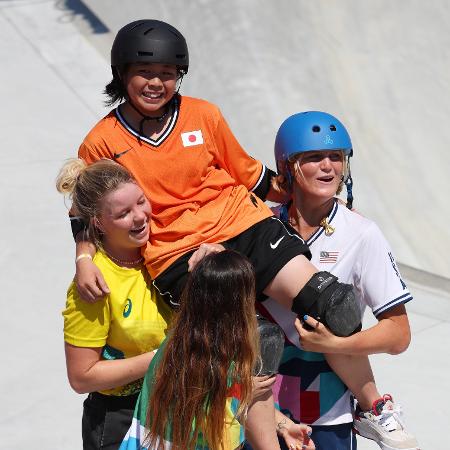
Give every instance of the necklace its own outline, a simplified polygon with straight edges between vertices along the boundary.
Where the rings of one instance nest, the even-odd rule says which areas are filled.
[[[281,212],[281,216],[287,217],[287,220],[290,225],[300,233],[299,224],[299,220],[294,216],[289,215],[288,210],[291,205],[292,205],[292,201],[290,201],[289,204],[282,207]],[[335,227],[331,226],[328,221],[328,217],[324,217],[319,223],[319,226],[323,228],[326,236],[331,236],[335,231]],[[317,231],[319,227],[314,226],[310,232],[309,231],[308,239]],[[305,240],[305,238],[301,233],[301,235]]]
[[[110,259],[116,263],[120,265],[131,266],[136,266],[144,261],[144,257],[141,256],[141,257],[136,260],[132,261],[127,261],[116,258],[109,253],[105,251],[105,252]]]
[[[327,217],[324,217],[320,222],[320,226],[321,226],[324,228],[326,237],[327,236],[329,236],[333,234],[335,230],[335,228],[331,226],[328,222]]]

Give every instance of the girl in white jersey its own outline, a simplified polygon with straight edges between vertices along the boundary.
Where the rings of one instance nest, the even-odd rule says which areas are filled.
[[[313,438],[318,449],[354,449],[356,444],[351,432],[353,422],[350,405],[350,390],[361,390],[366,394],[356,409],[354,426],[361,435],[376,441],[381,449],[417,449],[417,441],[404,429],[399,412],[390,395],[380,395],[372,375],[361,385],[352,386],[352,379],[345,378],[347,389],[330,367],[339,375],[339,368],[333,364],[333,354],[347,354],[349,366],[370,354],[383,353],[397,354],[406,350],[410,341],[410,328],[404,304],[413,299],[400,275],[390,248],[376,224],[347,208],[334,197],[346,183],[349,209],[352,203],[352,182],[349,165],[352,148],[350,137],[341,122],[331,115],[320,112],[303,112],[290,117],[280,126],[275,143],[275,155],[279,173],[278,186],[291,194],[291,201],[280,209],[280,217],[294,227],[311,248],[313,264],[321,270],[330,271],[340,279],[355,286],[362,310],[369,306],[379,322],[373,327],[344,338],[332,335],[324,325],[307,316],[292,325],[293,315],[283,310],[271,299],[263,303],[264,313],[283,326],[287,338],[287,342],[274,392],[282,410],[294,419],[313,425]],[[368,373],[372,374],[367,358]],[[322,354],[311,352],[325,352],[328,360]]]

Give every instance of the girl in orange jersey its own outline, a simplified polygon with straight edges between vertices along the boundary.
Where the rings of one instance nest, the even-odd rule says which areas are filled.
[[[282,224],[264,203],[263,199],[275,200],[280,197],[271,186],[272,172],[247,154],[238,143],[217,107],[203,100],[178,95],[179,85],[189,66],[188,50],[184,37],[171,25],[155,20],[139,20],[126,25],[117,33],[111,52],[112,80],[105,89],[111,105],[119,101],[123,102],[93,127],[80,146],[79,156],[89,163],[102,158],[112,159],[128,168],[152,202],[152,218],[150,240],[143,251],[148,269],[156,286],[169,304],[176,307],[180,291],[185,283],[189,266],[201,257],[203,244],[218,244],[245,254],[253,264],[256,273],[257,295],[268,295],[300,314],[320,315],[339,334],[350,334],[359,324],[359,317],[351,286],[341,284],[328,273],[317,274],[317,269],[309,263],[310,253],[304,241],[291,229]],[[81,293],[88,299],[94,300],[108,292],[101,275],[89,258],[79,258],[77,264],[77,283]],[[77,256],[96,250],[74,226],[78,241]],[[345,321],[333,321],[334,314],[325,314],[331,307],[348,309]]]

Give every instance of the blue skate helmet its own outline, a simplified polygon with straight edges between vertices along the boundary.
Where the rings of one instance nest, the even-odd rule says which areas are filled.
[[[347,207],[351,209],[353,201],[352,188],[353,183],[351,177],[349,159],[353,154],[353,150],[350,137],[344,125],[335,117],[328,113],[316,111],[308,111],[295,114],[287,118],[282,124],[277,132],[274,150],[278,174],[285,176],[290,185],[292,181],[292,175],[289,168],[289,162],[293,161],[296,155],[306,152],[313,151],[322,151],[339,150],[344,152],[345,157],[347,157],[347,176],[344,182],[347,189]]]

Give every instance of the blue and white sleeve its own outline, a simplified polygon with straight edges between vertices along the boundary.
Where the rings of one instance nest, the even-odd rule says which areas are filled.
[[[368,306],[376,317],[394,307],[412,300],[412,296],[401,276],[392,251],[386,239],[381,231],[376,224],[372,222],[367,229],[365,234],[360,256],[360,284],[363,303]]]

